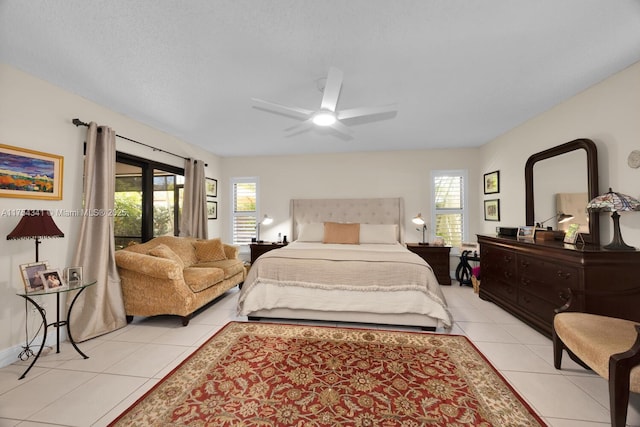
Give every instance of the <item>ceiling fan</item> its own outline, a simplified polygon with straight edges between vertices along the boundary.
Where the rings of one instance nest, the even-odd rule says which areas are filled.
[[[336,110],[342,85],[343,72],[332,66],[328,73],[319,110],[312,110],[291,106],[287,106],[259,99],[253,97],[254,108],[303,120],[303,122],[295,126],[285,129],[288,137],[310,130],[316,126],[320,127],[331,128],[339,133],[343,138],[351,139],[352,131],[347,125],[351,121],[355,122],[355,119],[370,121],[392,118],[397,114],[396,104],[373,107],[365,107],[340,110]]]

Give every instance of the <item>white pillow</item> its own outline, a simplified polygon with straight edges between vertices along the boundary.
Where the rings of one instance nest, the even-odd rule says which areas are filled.
[[[360,244],[394,244],[398,242],[397,231],[397,224],[360,224]]]
[[[299,228],[297,241],[304,242],[322,242],[324,237],[324,223],[309,223],[305,224],[300,224]]]

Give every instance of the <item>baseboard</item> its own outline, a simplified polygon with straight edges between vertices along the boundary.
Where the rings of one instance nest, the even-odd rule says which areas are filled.
[[[23,350],[23,344],[19,344],[12,347],[0,350],[0,368],[13,364],[19,360],[19,356]],[[56,344],[56,333],[55,328],[50,328],[45,345],[45,347],[55,348]],[[42,342],[42,335],[38,335],[32,342],[30,346],[32,351],[36,354],[38,352],[40,343]],[[60,332],[60,341],[61,343],[67,340],[66,330],[62,329]]]

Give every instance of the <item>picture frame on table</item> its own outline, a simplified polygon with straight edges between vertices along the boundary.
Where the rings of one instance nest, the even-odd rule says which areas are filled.
[[[518,228],[517,239],[520,240],[528,241],[532,241],[535,239],[535,235],[536,229],[534,226],[521,226]]]
[[[207,219],[212,220],[216,220],[217,218],[217,201],[209,200],[207,200]]]
[[[565,233],[565,235],[563,241],[564,243],[575,244],[578,238],[580,224],[575,223],[571,223]]]
[[[75,267],[69,267],[65,268],[63,280],[70,286],[75,285],[82,283],[83,277],[82,267],[77,266]]]
[[[484,194],[496,194],[500,192],[499,182],[500,180],[500,176],[499,171],[493,171],[483,175],[484,179]]]
[[[23,281],[25,293],[31,293],[45,290],[44,285],[41,278],[38,273],[41,271],[49,270],[49,264],[46,260],[42,262],[38,262],[25,264],[21,264],[20,267],[21,274]]]
[[[48,200],[62,200],[63,166],[63,156],[56,155],[23,148],[0,144],[0,163],[2,167],[0,171],[0,197],[22,198]]]
[[[500,221],[500,201],[501,200],[497,199],[484,200],[484,221]]]
[[[206,194],[207,197],[217,197],[217,179],[211,178],[205,178],[205,182]]]
[[[49,269],[47,270],[38,271],[38,275],[39,275],[46,291],[53,291],[65,288],[67,286],[59,269]]]

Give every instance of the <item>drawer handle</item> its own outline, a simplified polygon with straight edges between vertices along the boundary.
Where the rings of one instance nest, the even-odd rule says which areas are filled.
[[[512,258],[511,256],[506,255],[504,256],[503,257],[504,261],[507,262],[511,262]]]
[[[530,264],[530,262],[523,260],[522,262],[521,260],[521,265],[524,267],[528,267]]]
[[[571,273],[566,273],[561,270],[558,270],[557,272],[557,276],[563,279],[569,279],[571,277]]]
[[[504,277],[508,279],[510,279],[512,277],[512,273],[507,271],[506,270],[503,274]]]
[[[530,285],[531,282],[530,279],[527,279],[523,278],[521,282],[522,282],[522,284],[526,286]]]
[[[524,302],[529,303],[531,302],[530,298],[526,296],[523,296],[523,298]]]

